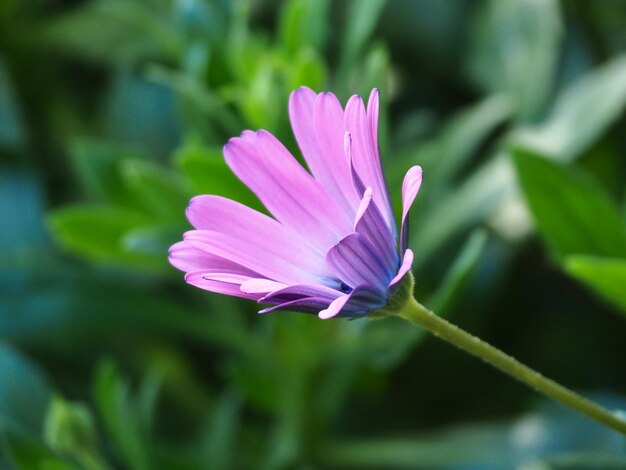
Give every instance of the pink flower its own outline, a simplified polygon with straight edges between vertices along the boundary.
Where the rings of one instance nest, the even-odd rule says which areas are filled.
[[[403,207],[400,236],[393,214],[380,161],[377,135],[379,103],[379,91],[373,89],[366,108],[360,96],[352,96],[344,109],[332,93],[317,93],[303,86],[291,94],[289,105],[290,118],[295,137],[311,173],[306,171],[280,142],[267,131],[244,131],[240,137],[230,139],[223,149],[226,161],[232,170],[258,197],[273,216],[267,216],[234,201],[213,195],[196,196],[190,202],[186,215],[195,229],[184,233],[184,240],[172,246],[169,253],[170,263],[186,273],[185,281],[208,291],[252,299],[270,306],[260,311],[288,310],[319,314],[320,318],[364,316],[385,306],[412,265],[413,253],[406,248],[408,233],[408,212],[419,190],[423,173],[419,166],[412,167],[406,174],[402,189]]]

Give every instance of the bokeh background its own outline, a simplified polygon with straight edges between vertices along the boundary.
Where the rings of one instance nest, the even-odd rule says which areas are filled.
[[[422,164],[426,177],[411,217],[417,297],[428,306],[542,372],[612,408],[626,410],[626,118],[626,2],[573,0],[351,0],[226,1],[222,0],[2,0],[0,14],[0,468],[31,469],[390,469],[626,469],[626,439],[542,398],[484,364],[400,321],[321,321],[312,316],[282,312],[256,316],[257,305],[192,289],[166,261],[167,248],[188,228],[183,211],[192,194],[217,193],[259,207],[259,202],[229,172],[220,154],[224,141],[246,129],[268,128],[297,153],[287,118],[289,91],[301,85],[335,92],[344,103],[351,94],[367,95],[373,86],[382,90],[381,151],[392,196],[397,204],[402,176],[410,165]]]

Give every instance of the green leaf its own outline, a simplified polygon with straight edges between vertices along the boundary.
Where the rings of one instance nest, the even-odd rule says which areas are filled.
[[[102,419],[120,454],[131,468],[138,470],[148,470],[152,467],[146,434],[147,430],[142,428],[138,416],[138,409],[130,394],[129,384],[121,377],[115,365],[105,360],[99,367],[96,373],[94,388],[95,401]]]
[[[479,229],[474,231],[467,240],[459,255],[447,272],[442,282],[433,296],[428,303],[431,308],[440,315],[444,314],[451,308],[457,297],[464,289],[477,267],[486,246],[487,239],[487,235],[485,231]]]
[[[496,128],[512,115],[510,101],[501,95],[493,95],[466,109],[453,117],[438,136],[426,143],[422,143],[410,157],[412,162],[419,162],[424,168],[432,185],[432,190],[444,193],[448,191],[450,184],[459,176],[461,171]]]
[[[414,252],[414,265],[416,269],[440,249],[442,245],[454,235],[482,220],[504,201],[508,200],[514,193],[514,171],[510,162],[503,154],[498,154],[475,171],[458,186],[444,195],[419,216],[419,229],[413,230],[410,245]],[[428,184],[426,179],[424,184]]]
[[[137,212],[113,206],[105,206],[85,204],[68,206],[54,211],[48,216],[48,222],[53,234],[58,242],[68,250],[96,261],[111,263],[118,262],[148,266],[155,266],[154,260],[129,251],[124,247],[123,239],[126,234],[138,228],[150,225],[151,220],[144,215]]]
[[[82,139],[74,142],[70,148],[70,154],[75,171],[82,185],[89,194],[102,200],[123,205],[132,204],[133,198],[126,187],[119,171],[119,163],[127,158],[140,159],[141,155],[131,148],[89,139]]]
[[[289,88],[293,90],[301,86],[307,86],[315,90],[323,90],[326,86],[328,73],[324,61],[316,54],[309,50],[304,50],[286,67],[286,71],[290,74],[290,83]]]
[[[469,67],[474,79],[486,90],[492,93],[503,93],[510,97],[518,116],[526,120],[536,118],[543,110],[552,88],[559,57],[561,40],[563,36],[558,2],[554,0],[509,0],[484,2],[475,25],[475,34],[476,42],[471,50]]]
[[[38,432],[41,426],[50,398],[50,386],[40,370],[30,360],[4,341],[0,341],[0,430],[17,427]]]
[[[626,314],[626,259],[608,258],[604,258],[581,255],[575,255],[565,258],[563,265],[565,270],[573,277],[584,283],[588,286],[595,292],[609,302]]]
[[[79,470],[79,467],[64,460],[57,456],[38,441],[21,433],[4,433],[1,444],[2,454],[9,460],[14,470]]]
[[[310,48],[320,51],[324,45],[327,34],[328,25],[327,16],[329,5],[328,0],[290,0],[282,8],[279,27],[279,34],[282,46],[290,57],[295,57],[303,49]]]
[[[621,115],[626,105],[626,56],[622,55],[585,75],[568,86],[558,97],[550,115],[541,125],[518,132],[515,140],[516,144],[558,159],[568,161],[578,157],[592,146]]]
[[[220,150],[208,148],[195,141],[189,141],[179,149],[175,157],[176,163],[186,177],[197,194],[216,194],[239,202],[250,207],[263,210],[263,206],[253,193],[235,176],[226,163]]]
[[[206,433],[203,454],[207,456],[206,461],[211,463],[211,467],[217,469],[228,469],[233,468],[233,462],[237,452],[236,447],[236,439],[239,428],[239,424],[241,411],[241,399],[231,391],[225,391],[219,398],[217,402]]]
[[[585,254],[611,256],[626,256],[626,229],[618,209],[598,183],[573,168],[565,167],[533,154],[520,151],[514,151],[514,160],[522,189],[540,232],[553,252],[558,256],[564,256],[572,254]]]
[[[64,15],[60,15],[45,25],[41,31],[42,39],[50,47],[67,51],[93,61],[109,63],[116,63],[164,54],[174,56],[179,52],[181,39],[172,28],[168,26],[146,2],[137,1],[133,2],[122,0],[96,0],[87,3],[81,8],[77,8]]]
[[[356,70],[356,76],[352,76],[352,83],[354,87],[354,91],[364,98],[368,96],[373,88],[377,88],[384,94],[387,90],[387,85],[389,81],[390,65],[390,56],[389,52],[385,46],[381,44],[375,44],[364,58],[362,63]],[[381,123],[379,123],[379,133],[380,131]]]
[[[387,0],[371,0],[364,2],[356,0],[352,0],[349,4],[347,10],[347,20],[344,25],[344,34],[342,40],[342,45],[340,62],[338,76],[344,78],[339,80],[339,83],[347,83],[345,77],[350,73],[359,57],[363,52],[366,42],[372,34]]]
[[[137,198],[153,215],[166,221],[179,222],[184,222],[184,211],[189,199],[189,194],[186,190],[183,180],[175,173],[151,162],[134,159],[125,159],[121,164],[120,172],[127,187],[135,193]]]

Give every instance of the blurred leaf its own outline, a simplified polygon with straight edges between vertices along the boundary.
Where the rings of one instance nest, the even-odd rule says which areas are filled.
[[[109,467],[100,457],[97,447],[97,439],[93,417],[89,408],[81,403],[69,403],[59,396],[52,398],[44,426],[44,439],[47,445],[61,455],[70,456],[80,463],[87,469],[105,470]]]
[[[359,338],[359,342],[362,344],[362,348],[353,348],[353,352],[366,358],[366,363],[368,367],[373,367],[383,371],[388,370],[395,366],[407,357],[419,341],[425,337],[425,330],[418,328],[412,328],[403,320],[394,318],[369,323],[364,328]]]
[[[219,131],[227,135],[235,134],[241,130],[241,123],[231,108],[227,106],[220,96],[194,77],[157,65],[153,65],[148,68],[147,75],[151,80],[167,86],[176,92],[182,103],[183,110],[188,114],[192,111],[198,112],[204,121],[209,117],[209,122],[200,128],[214,141],[219,141],[223,139]]]
[[[34,432],[38,432],[43,422],[43,418],[50,399],[50,386],[40,370],[27,358],[18,351],[4,341],[0,341],[0,431],[7,429],[24,428]]]
[[[490,93],[505,93],[514,102],[516,114],[525,120],[532,120],[540,115],[545,107],[547,99],[553,87],[555,71],[558,64],[562,33],[559,6],[557,0],[512,0],[506,1],[493,0],[483,3],[484,7],[479,16],[475,26],[476,45],[474,43],[470,57],[470,71],[477,82]]]
[[[599,452],[581,452],[567,455],[551,457],[543,461],[532,464],[521,470],[616,470],[626,470],[626,457],[612,455]]]
[[[262,210],[263,206],[253,193],[235,176],[226,163],[220,150],[205,147],[195,140],[190,140],[176,152],[175,160],[177,165],[189,181],[196,194],[214,194],[232,199],[250,207]]]
[[[448,270],[443,280],[434,295],[429,299],[428,304],[432,310],[440,315],[444,315],[449,310],[465,287],[476,269],[484,252],[487,241],[487,235],[485,231],[481,230],[475,230],[468,238],[460,253],[452,265]]]
[[[181,178],[174,172],[163,167],[150,162],[134,159],[126,159],[121,162],[121,175],[128,188],[136,194],[136,199],[149,209],[152,215],[166,221],[170,221],[172,225],[176,222],[184,222],[184,210],[190,197]]]
[[[212,468],[216,470],[221,469],[227,470],[233,468],[233,465],[237,451],[236,445],[237,443],[236,439],[239,426],[241,407],[241,399],[231,392],[225,391],[216,404],[204,444],[205,449],[203,453],[205,456],[205,462],[210,462]]]
[[[107,139],[136,147],[154,159],[160,159],[164,161],[180,142],[181,125],[176,107],[175,96],[172,89],[138,72],[131,66],[125,65],[114,69],[109,84],[103,112],[103,128]]]
[[[147,440],[147,429],[142,428],[138,416],[137,405],[131,396],[130,386],[120,375],[115,365],[110,362],[103,362],[99,367],[96,374],[94,388],[94,398],[99,412],[109,434],[116,446],[120,454],[129,467],[138,470],[152,470],[151,456]]]
[[[70,150],[73,165],[81,184],[89,194],[102,200],[123,205],[133,205],[135,201],[133,196],[128,190],[120,175],[119,164],[126,158],[140,159],[141,155],[132,149],[125,147],[101,141],[83,139],[73,143]]]
[[[466,168],[468,162],[489,137],[511,114],[510,102],[503,95],[494,95],[487,98],[459,113],[450,120],[438,136],[426,143],[418,146],[416,155],[411,155],[411,161],[419,162],[424,168],[428,175],[432,189],[431,193],[436,192],[431,197],[436,200],[439,193],[447,192],[450,184],[458,177],[464,168],[471,175],[471,168]]]
[[[2,452],[7,458],[15,470],[79,470],[79,467],[64,460],[57,456],[43,445],[34,439],[18,433],[4,433],[2,437]]]
[[[520,183],[539,230],[556,255],[583,254],[614,256],[626,256],[626,227],[617,208],[599,184],[572,168],[567,168],[535,155],[517,150],[514,157]]]
[[[94,450],[96,446],[96,437],[93,418],[88,407],[81,403],[69,403],[59,396],[52,397],[44,425],[44,437],[48,445],[52,448],[62,453],[67,453],[73,455],[79,455],[84,452]]]
[[[581,255],[569,256],[564,259],[564,269],[573,277],[584,283],[601,296],[626,313],[626,259],[608,258],[604,258]]]
[[[352,79],[353,86],[352,93],[356,93],[363,97],[368,97],[372,89],[376,88],[385,93],[388,85],[391,66],[389,53],[386,47],[381,44],[376,44],[363,59],[363,62],[360,67],[355,68],[355,75]],[[384,107],[379,116],[381,120],[384,115]],[[379,134],[382,130],[382,123],[379,122]]]
[[[155,261],[162,260],[164,265],[167,257],[168,250],[175,242],[180,241],[182,234],[189,226],[186,224],[163,226],[165,225],[154,225],[132,229],[124,233],[120,241],[123,250],[131,253],[135,253]],[[184,209],[181,209],[177,218],[184,216]]]
[[[288,68],[288,72],[291,75],[288,87],[293,90],[301,86],[307,86],[315,90],[323,90],[326,86],[328,73],[324,61],[316,54],[307,50],[303,50],[296,57]]]
[[[282,6],[279,27],[279,34],[282,45],[289,56],[294,57],[303,49],[310,48],[320,51],[324,45],[328,29],[327,15],[329,4],[328,0],[290,0]]]
[[[514,172],[510,162],[503,154],[499,154],[473,172],[461,184],[444,196],[420,215],[418,228],[411,229],[412,237],[410,245],[415,254],[414,263],[415,269],[419,269],[420,265],[436,253],[438,249],[454,235],[472,225],[482,220],[501,204],[514,195]],[[425,179],[422,191],[428,191],[429,182]]]
[[[42,39],[52,48],[65,50],[91,60],[111,63],[136,60],[145,57],[174,52],[178,41],[167,28],[143,2],[133,2],[121,0],[95,0],[58,17],[44,25],[41,31]]]
[[[407,437],[372,439],[343,442],[335,440],[322,450],[322,458],[329,468],[385,468],[473,470],[552,469],[551,464],[570,464],[587,462],[588,467],[577,467],[581,470],[596,468],[625,468],[612,465],[626,461],[626,452],[623,445],[623,436],[583,416],[550,403],[541,406],[539,411],[527,414],[508,422],[476,423],[455,426],[411,438]],[[623,407],[623,401],[599,399],[599,402],[609,402],[609,406],[614,408],[616,401]],[[605,462],[608,467],[600,467]]]
[[[340,78],[338,83],[346,83],[345,77],[348,75],[359,57],[363,52],[366,42],[372,34],[378,22],[379,18],[386,3],[386,0],[370,0],[366,2],[352,0],[347,7],[346,20],[344,24],[344,33],[342,39],[342,47],[338,75]]]
[[[523,130],[515,136],[515,145],[524,146],[538,153],[566,161],[572,160],[583,153],[606,132],[610,125],[620,117],[626,105],[626,56],[622,55],[595,69],[575,81],[560,93],[547,120],[538,126]]]
[[[128,250],[124,247],[123,238],[128,232],[144,226],[149,225],[150,221],[146,216],[135,211],[112,206],[104,206],[83,204],[69,206],[53,211],[48,218],[49,225],[57,241],[68,250],[87,257],[95,261],[110,263],[117,263],[121,262],[139,266],[150,266],[154,267],[160,265],[153,259]]]
[[[15,98],[15,91],[10,76],[3,60],[0,57],[0,148],[7,147],[17,147],[23,145],[25,135],[20,106]]]
[[[46,244],[47,238],[40,221],[43,215],[44,205],[44,197],[42,185],[42,181],[31,171],[0,169],[0,220],[2,220],[2,228],[0,232],[0,256],[16,255],[22,250]]]

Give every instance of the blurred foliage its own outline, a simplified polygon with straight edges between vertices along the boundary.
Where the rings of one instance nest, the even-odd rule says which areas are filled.
[[[396,207],[402,178],[409,165],[422,164],[426,178],[411,218],[418,296],[428,305],[564,383],[577,388],[615,392],[596,396],[609,407],[626,409],[623,368],[626,301],[626,55],[626,9],[622,1],[492,0],[444,2],[433,0],[295,0],[281,1],[171,0],[3,0],[0,11],[0,468],[33,469],[428,468],[469,469],[626,469],[625,439],[567,411],[535,402],[534,395],[473,360],[425,338],[422,331],[398,321],[319,321],[315,317],[284,313],[254,316],[255,304],[190,289],[166,260],[167,249],[188,227],[183,211],[191,195],[217,193],[263,210],[256,198],[230,173],[221,156],[221,145],[244,129],[268,128],[298,154],[288,123],[287,100],[291,90],[302,85],[334,91],[344,102],[353,93],[367,95],[373,86],[382,89],[381,153]]]

